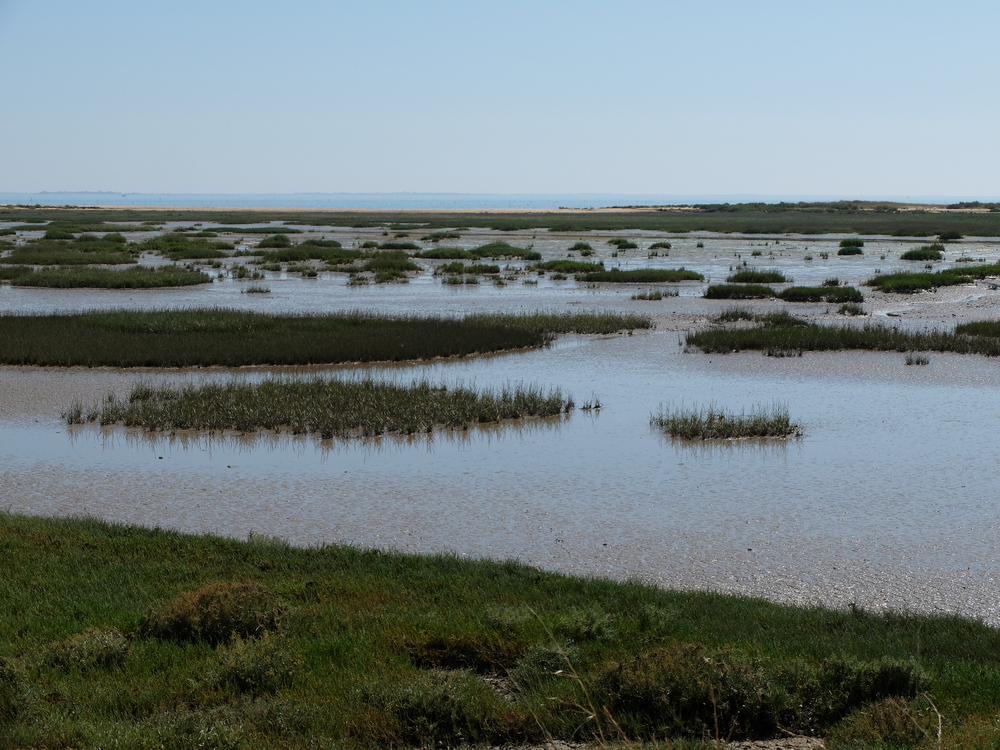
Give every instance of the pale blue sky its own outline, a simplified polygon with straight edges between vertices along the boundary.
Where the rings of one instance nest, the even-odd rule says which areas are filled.
[[[85,190],[188,193],[321,192],[655,193],[672,194],[1000,196],[1000,1],[914,2],[746,2],[556,1],[456,2],[447,0],[354,2],[179,0],[152,3],[118,0],[0,0],[0,191]]]

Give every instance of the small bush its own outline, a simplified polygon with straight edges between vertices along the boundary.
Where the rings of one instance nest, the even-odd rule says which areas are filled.
[[[499,699],[487,685],[474,675],[464,671],[443,673],[437,672],[421,675],[418,679],[391,689],[378,691],[363,697],[391,717],[395,726],[383,729],[391,731],[391,737],[382,737],[380,744],[417,746],[421,747],[478,745],[508,741],[514,728],[499,703]]]
[[[207,682],[215,687],[227,687],[237,692],[250,694],[275,693],[281,688],[290,686],[302,663],[282,638],[265,633],[258,639],[235,638],[229,644],[220,646],[218,667],[209,674]]]
[[[663,249],[668,250],[672,248],[671,242],[659,241],[652,244],[649,249],[654,250]]]
[[[253,582],[220,582],[208,584],[194,591],[182,592],[163,608],[149,612],[142,628],[145,635],[165,640],[186,641],[204,641],[214,644],[225,643],[236,637],[251,638],[276,630],[285,611],[285,607],[277,595]]]
[[[25,685],[22,675],[9,660],[0,657],[0,742],[4,741],[4,728],[17,719],[25,705]]]
[[[519,691],[528,692],[560,676],[569,665],[579,660],[579,650],[567,641],[563,640],[550,644],[536,644],[525,653],[508,673],[508,677]]]
[[[860,248],[864,246],[864,241],[860,239],[853,238],[842,239],[839,245],[840,248],[852,248],[850,247]]]
[[[921,261],[941,260],[943,257],[944,246],[938,243],[927,245],[911,250],[905,252],[900,256],[902,260]]]
[[[837,287],[841,284],[838,278],[828,278],[822,282],[821,286],[826,287]]]
[[[90,628],[52,646],[49,657],[49,663],[62,669],[67,670],[74,668],[84,670],[119,666],[125,662],[131,651],[131,643],[116,628],[106,629]]]
[[[47,240],[74,240],[74,235],[72,231],[68,229],[58,228],[54,228],[47,230],[43,238]]]
[[[258,244],[258,248],[286,248],[291,247],[292,243],[286,234],[274,234],[268,236]]]
[[[948,231],[945,231],[939,234],[938,239],[943,242],[948,241],[959,240],[963,238],[963,235],[957,231],[952,230]]]
[[[607,243],[616,247],[620,250],[636,249],[639,246],[635,243],[625,238],[614,238],[607,241]]]
[[[594,253],[592,246],[588,242],[579,241],[570,247],[569,251],[574,252],[572,251],[579,252],[583,256],[588,256]]]
[[[837,251],[838,256],[845,256],[862,255],[863,252],[860,246],[850,246],[842,247]]]

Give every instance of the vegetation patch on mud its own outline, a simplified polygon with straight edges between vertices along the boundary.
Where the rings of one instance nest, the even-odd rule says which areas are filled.
[[[951,352],[989,356],[1000,356],[1000,339],[992,335],[968,335],[978,331],[974,324],[966,324],[953,331],[930,331],[910,332],[873,324],[861,326],[847,325],[825,325],[807,322],[783,312],[774,318],[747,313],[743,319],[752,320],[758,324],[749,328],[730,328],[695,331],[687,335],[686,343],[707,353],[730,353],[748,350],[757,350],[773,356],[787,356],[809,351],[859,350],[908,352],[921,351]],[[740,310],[728,311],[721,323],[739,319]],[[985,327],[978,330],[992,330]]]
[[[223,309],[148,311],[124,310],[63,315],[0,315],[0,363],[18,365],[147,367],[278,365],[298,365],[369,361],[395,361],[456,356],[542,346],[558,333],[608,333],[652,326],[648,317],[598,313],[571,315],[545,314],[469,316],[463,319],[427,317],[396,317],[357,313],[336,315],[270,315]]]
[[[118,424],[154,431],[194,430],[251,432],[261,430],[315,435],[325,438],[375,437],[392,433],[404,434],[429,433],[436,428],[463,429],[472,425],[533,417],[550,417],[570,412],[574,402],[557,390],[545,392],[537,388],[520,386],[491,390],[444,387],[423,382],[404,385],[377,382],[372,380],[351,381],[318,378],[303,380],[274,380],[256,384],[237,383],[155,388],[140,384],[125,399],[110,397],[92,407],[75,404],[63,415],[70,424],[97,422],[103,425]]]
[[[687,440],[724,440],[754,438],[782,438],[799,433],[800,427],[791,421],[787,408],[782,406],[757,407],[748,412],[734,413],[710,405],[702,408],[694,407],[686,409],[678,407],[661,412],[651,417],[650,425],[672,437]]]

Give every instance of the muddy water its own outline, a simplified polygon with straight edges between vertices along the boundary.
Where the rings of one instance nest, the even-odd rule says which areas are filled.
[[[15,512],[49,515],[90,515],[117,521],[242,537],[252,532],[277,535],[303,545],[339,542],[405,550],[518,559],[550,569],[765,596],[781,601],[960,612],[1000,625],[996,596],[1000,547],[996,421],[1000,365],[991,359],[932,354],[930,366],[905,366],[903,354],[808,354],[800,358],[774,359],[752,354],[719,356],[685,352],[678,334],[721,306],[697,299],[699,285],[676,285],[684,296],[654,304],[630,301],[634,289],[584,288],[571,281],[451,289],[426,274],[408,284],[349,288],[340,276],[271,279],[272,295],[244,295],[238,282],[222,281],[204,288],[147,293],[71,292],[0,288],[0,309],[45,311],[120,306],[250,306],[256,309],[318,311],[356,308],[403,312],[614,308],[658,313],[657,332],[613,337],[565,337],[544,351],[381,368],[252,369],[234,376],[252,379],[316,374],[499,385],[522,382],[563,388],[580,404],[596,395],[603,409],[514,426],[349,444],[288,436],[159,436],[117,428],[67,427],[58,414],[74,400],[95,401],[110,391],[125,394],[134,382],[194,382],[235,377],[227,370],[121,372],[114,370],[0,368],[0,506]],[[805,435],[786,442],[691,445],[672,441],[649,429],[649,417],[663,405],[712,405],[737,411],[776,402],[786,405]],[[900,315],[893,324],[920,326],[996,314],[998,295],[984,286],[901,299],[872,297],[867,305]],[[814,272],[799,255],[788,262],[798,284],[828,277],[838,261],[833,256]],[[730,260],[698,259],[693,248],[687,266],[698,270]],[[824,317],[824,305],[800,309]],[[673,255],[663,266],[681,265]]]

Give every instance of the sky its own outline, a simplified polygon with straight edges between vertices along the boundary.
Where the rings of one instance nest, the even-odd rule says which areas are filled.
[[[938,2],[884,0],[792,1],[514,0],[330,1],[172,0],[150,3],[120,0],[0,0],[0,192],[99,191],[174,193],[410,192],[821,195],[998,198],[1000,192],[1000,1]]]

